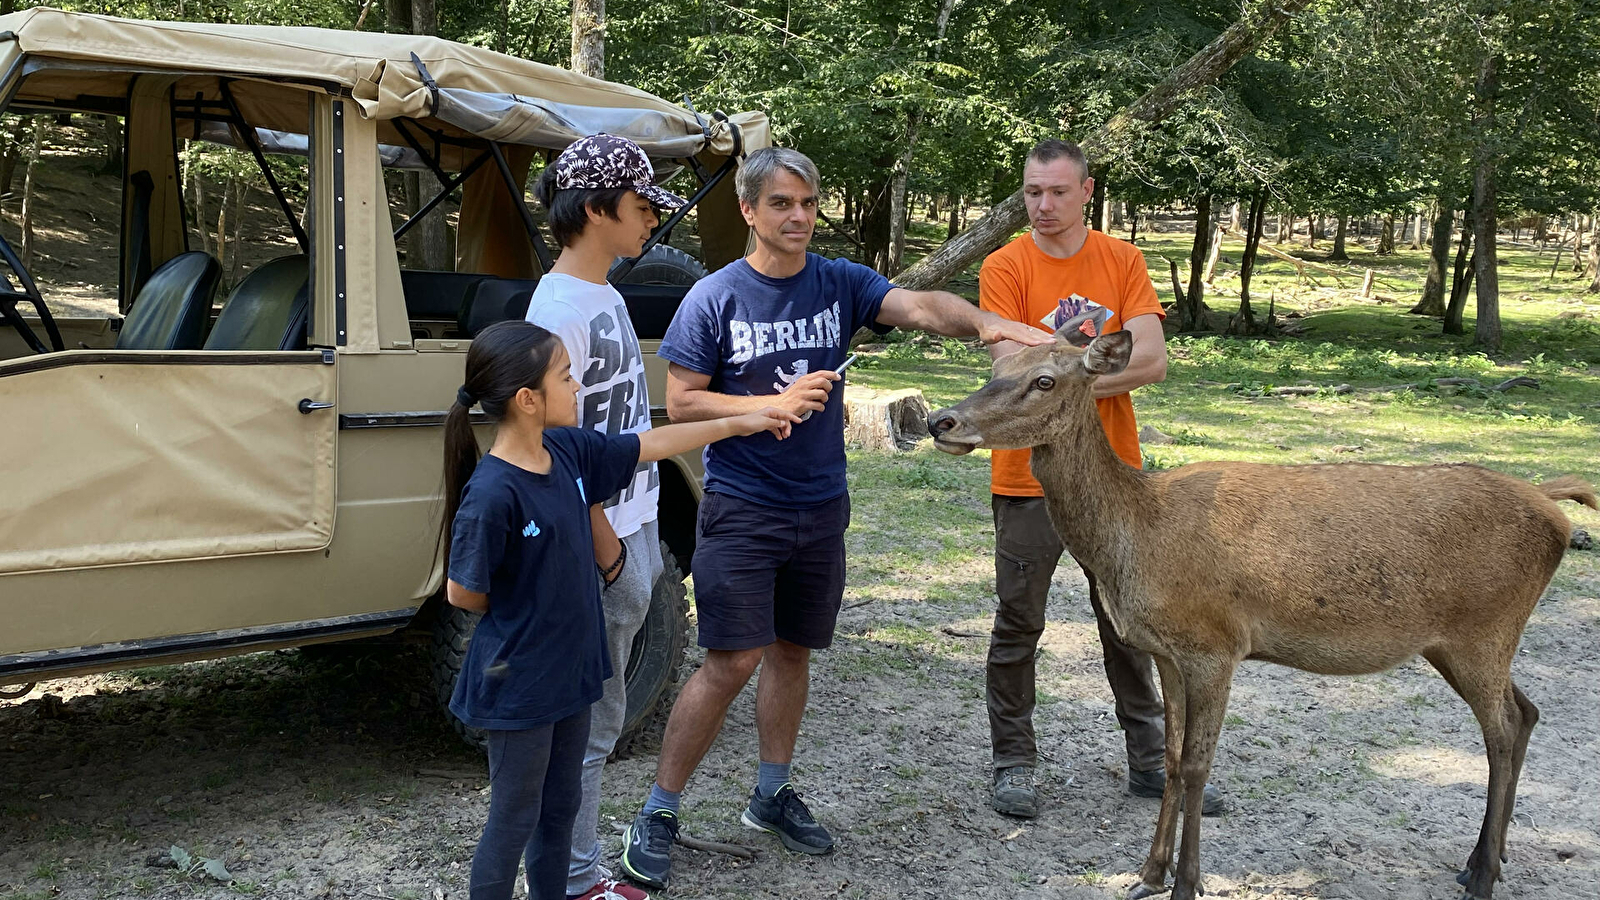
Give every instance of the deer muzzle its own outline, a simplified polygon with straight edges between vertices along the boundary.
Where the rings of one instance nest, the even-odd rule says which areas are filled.
[[[936,448],[952,455],[963,455],[969,453],[981,443],[981,437],[963,424],[950,408],[931,413],[928,420],[929,433],[934,439]]]

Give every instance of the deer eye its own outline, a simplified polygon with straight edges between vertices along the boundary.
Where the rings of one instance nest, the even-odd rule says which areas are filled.
[[[1041,375],[1034,380],[1033,385],[1036,389],[1043,391],[1051,390],[1055,385],[1055,380],[1052,376],[1046,375]]]

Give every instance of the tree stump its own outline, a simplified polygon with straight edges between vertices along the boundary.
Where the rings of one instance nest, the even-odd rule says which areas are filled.
[[[927,436],[927,419],[931,410],[919,389],[882,391],[847,385],[845,389],[845,439],[847,444],[857,448],[890,452],[908,448]]]

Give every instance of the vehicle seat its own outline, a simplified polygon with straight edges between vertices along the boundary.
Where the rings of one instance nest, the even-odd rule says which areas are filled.
[[[207,253],[192,250],[171,258],[155,270],[140,289],[124,321],[115,345],[119,350],[192,350],[201,348],[206,323],[221,274],[219,262]]]
[[[296,350],[305,348],[309,309],[309,257],[302,254],[276,258],[259,266],[240,282],[229,295],[204,345],[205,350]]]
[[[516,279],[484,278],[468,288],[458,319],[458,326],[462,334],[470,338],[489,325],[499,321],[524,319],[538,279]]]

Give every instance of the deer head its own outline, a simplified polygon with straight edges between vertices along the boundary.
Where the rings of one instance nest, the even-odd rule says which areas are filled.
[[[1134,339],[1127,330],[1104,334],[1100,329],[1111,314],[1102,307],[1072,318],[1057,329],[1055,343],[1028,347],[996,361],[992,381],[957,405],[930,414],[928,427],[938,449],[959,456],[979,447],[994,449],[1022,449],[1045,443],[1049,437],[1062,431],[1073,412],[1093,407],[1092,384],[1099,376],[1120,373],[1128,364]]]

